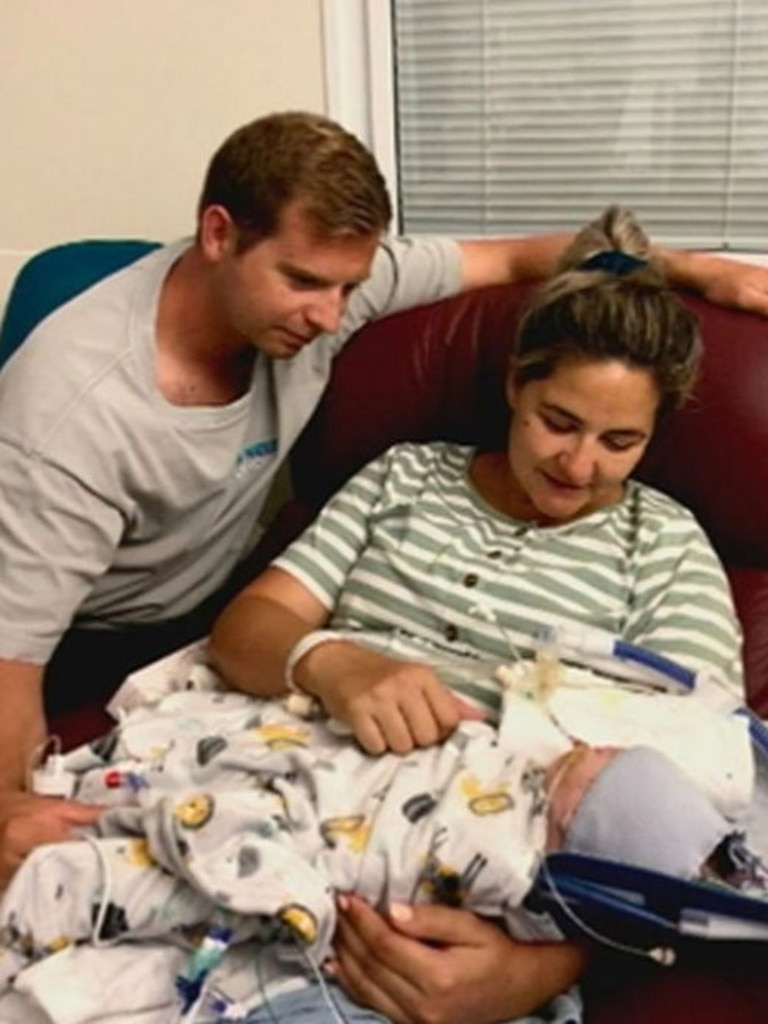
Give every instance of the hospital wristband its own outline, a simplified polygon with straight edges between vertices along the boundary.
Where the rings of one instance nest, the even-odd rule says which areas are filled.
[[[341,641],[345,639],[341,634],[331,630],[316,630],[305,635],[293,646],[288,655],[285,666],[284,683],[286,691],[292,694],[302,694],[306,692],[299,686],[294,677],[295,668],[300,660],[313,649],[328,642]]]

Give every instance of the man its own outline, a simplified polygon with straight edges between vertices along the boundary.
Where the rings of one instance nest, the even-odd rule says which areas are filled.
[[[74,826],[92,821],[99,810],[64,801],[45,800],[23,792],[35,750],[46,735],[43,692],[53,708],[67,690],[85,688],[87,675],[113,683],[128,670],[205,631],[235,568],[251,548],[253,527],[270,482],[323,391],[334,356],[354,331],[370,319],[480,285],[547,276],[567,236],[469,242],[382,240],[392,214],[386,187],[370,153],[350,134],[320,116],[289,112],[262,118],[236,131],[213,156],[199,203],[196,239],[161,248],[66,304],[36,328],[0,376],[0,463],[5,493],[0,515],[0,702],[0,884],[33,846],[69,836]],[[696,254],[670,253],[664,256],[673,281],[698,288],[714,300],[768,313],[768,271]]]

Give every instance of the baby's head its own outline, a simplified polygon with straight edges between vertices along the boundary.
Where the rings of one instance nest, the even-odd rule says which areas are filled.
[[[546,774],[549,796],[548,851],[561,850],[604,858],[684,878],[695,878],[717,845],[729,831],[729,825],[687,775],[663,754],[649,747],[615,748],[592,748],[578,743],[574,749],[556,761]]]

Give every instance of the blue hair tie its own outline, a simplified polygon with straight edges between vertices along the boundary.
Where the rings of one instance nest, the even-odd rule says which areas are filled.
[[[624,276],[648,266],[648,260],[617,250],[603,250],[593,255],[579,265],[577,269],[584,271],[601,270],[620,276]]]

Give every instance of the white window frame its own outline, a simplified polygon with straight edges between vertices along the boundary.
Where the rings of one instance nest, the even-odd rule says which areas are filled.
[[[398,185],[391,12],[390,0],[322,0],[322,19],[326,105],[327,114],[359,137],[372,151],[387,182],[394,209],[398,211]],[[392,228],[399,230],[398,217]]]

